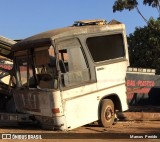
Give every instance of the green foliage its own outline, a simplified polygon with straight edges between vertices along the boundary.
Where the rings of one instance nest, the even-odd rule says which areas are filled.
[[[144,20],[146,21],[145,16],[144,18],[138,7],[138,0],[116,0],[113,6],[113,12],[126,10],[126,9],[130,11],[131,10],[135,8],[136,8],[137,12],[141,15]],[[145,5],[152,6],[152,7],[157,9],[159,16],[160,18],[160,0],[143,0],[143,4]]]
[[[144,28],[136,28],[134,33],[129,35],[128,40],[129,47],[130,63],[132,67],[137,67],[150,68],[154,68],[156,69],[158,74],[160,74],[160,19],[155,20],[152,18],[151,18],[148,23],[148,25],[143,27]]]
[[[114,12],[119,11],[121,11],[125,9],[131,10],[135,8],[138,4],[138,0],[116,0],[113,6],[113,10]],[[146,5],[154,7],[159,7],[160,5],[160,0],[143,0],[143,4]]]
[[[128,39],[129,49],[130,63],[132,67],[154,68],[156,69],[158,74],[160,74],[160,4],[160,0],[146,0],[140,1],[145,5],[150,6],[157,9],[159,16],[159,18],[156,20],[152,18],[149,19],[151,20],[145,20],[147,19],[143,16],[138,7],[138,2],[141,2],[137,0],[116,0],[113,6],[113,12],[119,11],[136,9],[137,11],[147,24],[147,26],[142,27],[144,28],[138,27],[136,28],[134,33],[129,35]]]
[[[113,12],[120,11],[125,10],[123,9],[128,9],[129,11],[135,8],[135,5],[136,7],[138,3],[137,0],[116,0],[113,6]]]
[[[143,0],[143,4],[145,5],[149,5],[150,6],[155,7],[159,6],[160,2],[159,0]]]

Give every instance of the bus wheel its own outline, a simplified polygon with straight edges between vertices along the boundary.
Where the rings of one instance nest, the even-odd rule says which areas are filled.
[[[114,108],[114,104],[112,100],[108,99],[103,99],[105,100],[102,100],[100,116],[99,124],[102,126],[107,127],[111,126],[114,122],[115,116]]]

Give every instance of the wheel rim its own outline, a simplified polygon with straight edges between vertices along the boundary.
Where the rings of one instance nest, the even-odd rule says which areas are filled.
[[[113,111],[111,107],[109,107],[106,109],[105,116],[106,120],[110,120],[111,119],[113,115]]]

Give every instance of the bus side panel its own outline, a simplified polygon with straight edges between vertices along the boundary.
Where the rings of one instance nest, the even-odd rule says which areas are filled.
[[[69,130],[85,125],[93,122],[98,120],[99,116],[99,109],[100,103],[103,98],[108,96],[113,93],[116,94],[120,94],[119,96],[122,104],[123,101],[123,109],[125,110],[129,108],[127,106],[125,94],[123,94],[125,91],[125,84],[118,86],[111,88],[110,88],[95,92],[96,93],[89,94],[82,96],[78,96],[64,101],[65,110],[64,114],[65,112],[66,121],[68,129]]]
[[[97,86],[98,90],[103,92],[104,91],[108,88],[110,88],[112,89],[111,94],[115,94],[118,95],[121,102],[122,108],[123,111],[128,109],[127,104],[126,93],[126,89],[125,82],[126,72],[128,64],[127,60],[123,60],[125,61],[121,61],[114,63],[105,65],[96,67],[97,82]],[[120,89],[116,92],[114,88],[118,88],[117,87]]]
[[[65,111],[66,121],[68,129],[69,130],[76,128],[95,121],[98,120],[98,112],[99,100],[97,98],[97,92],[95,92],[95,93],[87,95],[82,96],[78,96],[69,100],[67,100],[63,103],[65,103]]]
[[[127,61],[122,61],[118,62],[110,64],[103,65],[96,67],[97,84],[98,90],[104,89],[106,88],[115,86],[125,82],[126,73],[127,69]]]
[[[49,91],[42,90],[38,89],[31,89],[23,88],[25,89],[20,89],[14,90],[14,98],[16,106],[18,112],[27,113],[35,115],[47,116],[52,117],[53,114],[52,113],[51,109],[50,109],[53,103],[52,97],[52,93]]]
[[[111,88],[109,88],[103,89],[98,91],[98,95],[100,96],[101,100],[109,96],[114,95],[118,96],[119,99],[121,104],[122,110],[123,111],[124,111],[128,110],[128,106],[126,92],[126,87],[125,83],[118,85]]]

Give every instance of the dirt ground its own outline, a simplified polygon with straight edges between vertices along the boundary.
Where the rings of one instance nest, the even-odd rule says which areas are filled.
[[[159,141],[160,139],[160,121],[124,121],[126,122],[121,121],[114,124],[112,127],[108,128],[99,127],[96,123],[88,125],[81,127],[78,128],[68,132],[56,131],[47,130],[43,130],[37,126],[30,125],[15,127],[1,127],[0,130],[1,139],[2,137],[2,133],[5,134],[11,133],[12,134],[12,138],[17,138],[19,134],[21,138],[30,137],[30,138],[34,136],[38,138],[42,138],[43,139],[35,140],[27,140],[29,139],[24,140],[20,140],[14,139],[10,140],[6,139],[4,140],[0,139],[0,141],[8,142],[9,141],[19,141],[23,142],[30,141],[30,142],[35,141],[48,142],[52,141],[57,142],[69,142],[78,141],[76,142],[83,141],[89,142],[92,141],[109,141],[111,140],[115,142],[116,141],[146,141],[150,142]]]

